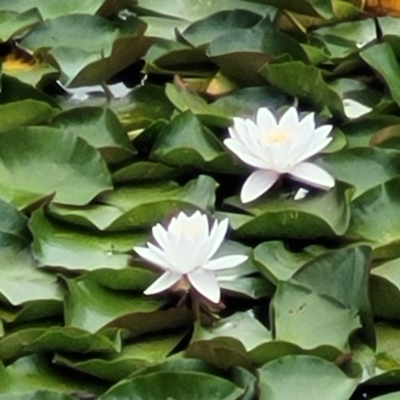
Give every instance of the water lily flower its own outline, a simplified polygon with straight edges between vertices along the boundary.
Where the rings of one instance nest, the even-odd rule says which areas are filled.
[[[294,179],[321,189],[328,190],[334,186],[334,178],[323,169],[315,164],[305,161],[327,146],[333,138],[328,136],[332,129],[332,125],[325,125],[315,128],[314,113],[309,114],[300,121],[296,108],[291,107],[284,114],[278,122],[270,111],[266,108],[260,108],[257,113],[256,123],[249,119],[234,118],[234,126],[229,129],[230,138],[224,140],[224,144],[243,161],[256,169],[247,179],[241,191],[241,201],[245,203],[255,200],[270,189],[282,174],[288,174]]]
[[[158,246],[148,242],[146,247],[134,247],[135,251],[145,260],[161,268],[165,272],[143,293],[150,295],[162,292],[174,286],[189,287],[193,288],[204,297],[214,303],[220,303],[220,288],[217,281],[215,271],[236,267],[245,261],[248,257],[244,255],[231,255],[213,258],[223,241],[228,227],[228,219],[219,222],[215,221],[210,229],[207,216],[197,211],[193,215],[189,216],[182,212],[173,218],[166,229],[159,223],[152,228],[152,234]]]

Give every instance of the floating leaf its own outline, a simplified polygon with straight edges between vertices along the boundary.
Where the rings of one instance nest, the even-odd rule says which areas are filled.
[[[356,198],[374,187],[386,182],[400,174],[400,153],[396,151],[376,148],[354,148],[319,157],[317,164],[329,172],[339,180],[348,183],[357,189],[352,199]]]
[[[46,196],[55,192],[54,202],[66,204],[86,204],[97,195],[112,188],[111,183],[111,177],[104,162],[97,151],[90,146],[82,139],[68,135],[57,129],[45,127],[30,127],[5,132],[0,135],[0,197],[10,198],[13,203],[18,206],[27,206],[37,199],[37,193]],[[17,161],[23,159],[23,164]]]
[[[260,15],[243,9],[232,9],[234,10],[229,10],[217,12],[206,18],[195,22],[185,29],[181,34],[184,39],[191,44],[196,47],[204,46],[223,34],[228,33],[236,29],[250,29],[260,21],[261,17]]]
[[[336,357],[342,352],[349,351],[348,341],[350,334],[360,327],[360,322],[356,312],[346,308],[331,299],[320,296],[316,293],[301,286],[288,282],[280,282],[277,289],[273,302],[275,323],[276,339],[280,341],[292,343],[297,345],[303,349],[316,351],[322,355],[330,350],[324,349],[324,347],[332,347],[337,350]]]
[[[241,9],[258,13],[262,16],[270,10],[265,6],[247,2],[246,0],[221,0],[217,3],[205,3],[200,0],[177,0],[175,7],[171,8],[168,0],[142,0],[138,6],[134,7],[138,12],[146,14],[154,15],[154,14],[162,16],[188,20],[189,21],[196,21],[200,19],[205,18],[215,13],[226,10]]]
[[[144,243],[146,237],[140,234],[130,234],[100,235],[94,232],[77,230],[75,226],[60,224],[46,218],[42,210],[37,210],[32,215],[29,225],[34,238],[33,245],[33,253],[40,265],[48,268],[59,269],[67,269],[71,271],[90,271],[108,269],[113,271],[123,269],[128,266],[130,255],[126,253],[132,249],[133,245]],[[141,275],[139,271],[137,275]]]
[[[147,84],[134,89],[123,99],[111,101],[111,107],[117,115],[125,128],[129,130],[145,128],[149,126],[156,121],[161,120],[169,120],[174,110],[174,107],[167,97],[164,89],[154,85]]]
[[[208,124],[225,127],[231,124],[230,116],[225,114],[217,108],[210,105],[202,98],[196,94],[186,90],[182,89],[170,84],[166,84],[166,93],[171,102],[182,112],[189,110],[201,120]]]
[[[165,362],[171,352],[183,338],[184,334],[179,333],[177,334],[164,334],[161,336],[155,336],[148,338],[144,338],[124,347],[119,354],[110,355],[103,358],[94,358],[82,361],[57,355],[54,360],[57,365],[62,365],[100,378],[117,382],[142,369],[147,367]]]
[[[137,18],[131,17],[118,24],[107,20],[101,17],[82,14],[75,14],[62,16],[48,20],[39,25],[29,32],[21,41],[22,46],[35,52],[46,51],[50,60],[54,60],[61,70],[61,81],[66,86],[91,85],[100,83],[127,66],[144,54],[150,44],[140,40],[146,27],[144,23]]]
[[[238,171],[238,167],[224,150],[221,143],[212,132],[205,128],[191,112],[187,111],[177,116],[160,134],[152,150],[151,157],[156,160],[171,165],[182,167],[196,167],[207,170],[216,171],[224,173],[234,173]]]
[[[20,399],[24,394],[38,390],[53,390],[59,393],[72,394],[77,392],[84,393],[91,396],[96,396],[105,391],[105,386],[95,380],[87,378],[67,376],[64,370],[60,369],[53,365],[43,356],[28,356],[18,360],[6,368],[2,367],[0,371],[0,398],[5,400],[15,396],[14,399]]]
[[[348,400],[356,388],[358,383],[358,379],[351,379],[334,364],[317,357],[304,355],[294,355],[292,356],[286,356],[268,363],[258,370],[260,379],[260,400],[286,400],[290,398],[294,400],[309,400],[312,398],[323,398],[327,400]],[[293,393],[293,388],[297,389]],[[327,391],[327,387],[331,388]]]
[[[399,204],[399,190],[400,178],[395,178],[369,190],[355,200],[351,205],[352,217],[348,233],[346,234],[350,237],[369,242],[375,250],[375,255],[379,257],[392,257],[399,256],[398,247],[397,243],[400,239],[400,225],[397,218],[393,218],[393,215],[397,215]],[[373,216],[373,223],[371,223],[371,216]]]
[[[118,398],[130,398],[127,396],[133,396],[138,400],[146,400],[150,398],[154,400],[177,399],[186,399],[207,400],[211,398],[216,398],[223,400],[238,399],[243,392],[243,390],[227,380],[214,376],[198,372],[188,371],[165,371],[132,378],[121,382],[113,387],[99,398],[99,400],[110,400]]]
[[[301,268],[304,264],[310,261],[327,249],[317,246],[310,246],[306,248],[301,252],[292,252],[286,249],[284,243],[280,241],[270,241],[259,244],[254,250],[254,259],[259,267],[260,272],[268,279],[276,285],[281,281],[289,280],[295,272]]]
[[[115,5],[115,2],[111,0],[71,0],[66,3],[61,3],[57,0],[38,0],[34,5],[40,13],[44,20],[70,14],[94,14],[99,11],[122,8],[127,5],[127,2],[123,0],[117,2],[120,4]],[[2,0],[0,7],[0,9],[13,11],[22,13],[28,10],[32,10],[32,2],[29,0],[18,0],[17,2],[13,0]]]
[[[20,34],[31,27],[40,22],[41,19],[37,9],[33,8],[22,13],[11,11],[3,2],[0,6],[0,41],[5,42],[11,39],[15,36]]]
[[[66,221],[85,226],[94,227],[101,230],[110,230],[110,231],[149,227],[160,221],[173,215],[179,209],[193,210],[200,209],[210,213],[214,209],[216,182],[210,177],[201,174],[197,179],[190,181],[182,187],[174,182],[159,182],[155,184],[145,184],[129,187],[122,187],[99,198],[102,204],[90,205],[80,209],[68,207],[55,206],[51,207],[51,213],[58,218]]]
[[[60,288],[57,283],[57,277],[46,272],[39,270],[31,255],[27,250],[6,249],[2,248],[0,252],[0,269],[2,277],[0,280],[0,292],[2,297],[9,303],[15,306],[34,301],[46,301],[50,300],[60,302],[63,297]]]
[[[360,55],[364,61],[365,61],[382,76],[388,86],[391,94],[396,103],[400,105],[400,68],[397,62],[396,56],[393,49],[389,43],[379,43],[362,51]]]
[[[49,121],[56,111],[47,103],[27,99],[27,100],[18,101],[0,105],[0,112],[2,116],[0,123],[0,132],[27,125],[37,125]]]
[[[27,221],[26,217],[12,206],[5,202],[0,199],[0,247],[4,249],[4,248],[11,247],[17,249],[21,249],[25,247],[29,242],[26,233],[26,227]]]
[[[243,210],[247,214],[222,213],[220,214],[228,217],[232,228],[240,237],[255,237],[260,238],[277,237],[310,238],[324,236],[341,235],[345,233],[348,227],[350,219],[349,202],[352,191],[342,185],[337,184],[336,188],[326,193],[320,193],[311,195],[302,200],[294,200],[290,195],[282,196],[277,192],[271,192],[266,200],[254,203],[254,205],[243,205],[237,197],[226,199],[226,204]]]
[[[18,357],[37,352],[56,351],[80,354],[89,353],[106,353],[117,354],[121,346],[120,332],[113,337],[109,337],[99,334],[94,335],[78,329],[53,326],[49,328],[29,328],[20,330],[9,334],[0,341],[0,356],[2,360],[9,361]]]
[[[171,178],[180,173],[173,168],[160,163],[148,161],[138,161],[130,164],[118,170],[113,173],[113,181],[117,183],[133,181],[161,180]]]
[[[285,54],[287,54],[296,60],[306,61],[307,57],[304,51],[295,40],[276,30],[271,20],[267,17],[261,21],[251,29],[239,29],[228,32],[212,41],[207,50],[207,56],[217,63],[225,73],[240,82],[250,84],[261,84],[263,81],[257,72],[265,63]]]
[[[338,93],[333,90],[325,81],[321,70],[313,66],[307,65],[300,61],[277,62],[273,63],[265,64],[260,71],[263,76],[273,85],[285,92],[293,96],[312,102],[317,109],[321,109],[324,106],[328,107],[332,112],[340,116],[344,115],[343,103]]]
[[[199,323],[195,323],[195,328],[190,345],[186,353],[186,357],[194,357],[203,359],[225,369],[233,365],[241,365],[247,367],[251,367],[252,363],[249,353],[264,343],[272,340],[271,333],[257,320],[251,312],[238,312],[230,317],[220,320],[209,328],[202,327]]]
[[[110,290],[88,279],[66,280],[68,288],[68,294],[66,298],[65,318],[67,326],[81,329],[94,333],[105,327],[129,328],[131,337],[151,332],[157,332],[163,329],[180,327],[191,322],[191,315],[186,308],[182,307],[165,311],[159,309],[165,304],[165,300],[156,300],[143,296],[138,296],[131,292]]]

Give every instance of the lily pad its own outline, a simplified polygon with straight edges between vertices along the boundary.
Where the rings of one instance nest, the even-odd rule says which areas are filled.
[[[197,179],[190,181],[183,187],[174,182],[168,181],[155,184],[145,184],[133,186],[125,186],[99,198],[101,203],[78,208],[55,206],[51,208],[51,214],[59,219],[81,225],[103,230],[116,231],[149,227],[158,222],[173,215],[177,209],[195,210],[200,209],[207,212],[212,212],[214,207],[216,183],[210,176],[200,175]]]
[[[97,107],[82,107],[61,113],[54,118],[51,124],[56,127],[63,130],[67,135],[79,137],[85,140],[92,146],[100,150],[100,151],[107,162],[118,162],[132,154],[134,149],[124,129],[116,116],[111,110]]]
[[[323,398],[327,400],[348,400],[357,387],[359,379],[350,378],[335,365],[327,361],[317,357],[304,355],[294,355],[292,356],[286,356],[266,364],[258,370],[260,378],[260,400],[285,400],[289,398],[296,400],[309,400],[312,398]],[[319,380],[314,380],[317,375]],[[295,394],[292,388],[296,388]],[[331,388],[327,391],[327,387]]]
[[[145,400],[150,398],[155,400],[174,399],[180,399],[207,400],[213,397],[222,400],[238,399],[243,392],[243,390],[227,380],[214,376],[198,372],[188,371],[183,371],[169,372],[165,371],[132,378],[121,382],[113,387],[99,398],[99,400],[111,400],[117,398],[125,398],[129,396],[134,396],[138,400]]]
[[[231,76],[239,82],[253,85],[262,83],[263,79],[259,76],[258,71],[264,64],[281,56],[287,54],[295,60],[306,61],[307,57],[304,51],[296,41],[282,33],[276,30],[269,17],[266,17],[251,29],[238,29],[228,32],[212,41],[207,50],[207,56],[217,63],[224,72],[229,76]]]
[[[343,235],[349,226],[350,218],[349,204],[352,193],[351,189],[337,183],[336,188],[326,193],[320,193],[311,195],[302,200],[294,200],[290,195],[283,196],[276,192],[269,193],[267,199],[250,205],[243,205],[237,197],[226,199],[225,204],[243,210],[247,214],[223,213],[220,214],[229,217],[231,226],[237,235],[241,237],[274,238],[278,237],[311,238],[323,236]]]
[[[31,127],[8,131],[0,134],[0,197],[10,199],[14,205],[25,207],[37,199],[37,193],[43,197],[55,193],[54,202],[66,204],[77,204],[82,205],[87,203],[100,193],[112,188],[111,183],[111,178],[105,163],[101,158],[99,153],[80,138],[70,136],[55,128],[41,127]],[[23,158],[24,163],[17,162]]]
[[[84,271],[107,270],[115,271],[127,267],[129,263],[130,255],[126,253],[131,250],[133,245],[141,244],[145,241],[146,236],[139,234],[127,234],[101,235],[98,233],[87,231],[77,230],[75,226],[57,223],[53,220],[46,218],[42,210],[37,210],[32,215],[29,225],[34,238],[33,245],[33,254],[38,261],[40,266],[52,269],[61,270],[66,270],[78,272]],[[143,275],[139,270],[138,275]]]
[[[65,315],[67,326],[81,329],[94,333],[106,327],[114,327],[130,330],[130,336],[137,336],[151,332],[157,332],[163,329],[181,327],[191,322],[191,315],[186,308],[182,307],[176,309],[164,310],[159,310],[165,304],[165,300],[156,300],[143,296],[139,296],[131,292],[110,290],[88,279],[67,279],[66,283],[68,288],[68,294],[66,298]]]
[[[61,356],[57,355],[53,361],[58,365],[62,365],[100,378],[117,382],[142,369],[150,366],[165,362],[172,351],[179,343],[186,332],[175,334],[164,334],[161,336],[155,336],[138,340],[131,344],[129,344],[122,349],[120,353],[108,355],[103,358],[93,358],[82,361],[78,359],[76,360],[72,357]]]
[[[0,219],[2,222],[0,228],[0,247],[4,249],[4,248],[11,247],[19,250],[27,246],[29,242],[29,240],[26,234],[26,229],[27,221],[26,217],[12,206],[4,201],[0,200]]]
[[[61,81],[66,86],[91,85],[101,83],[143,55],[150,44],[140,40],[146,28],[145,24],[137,18],[131,17],[120,23],[114,23],[99,16],[93,16],[82,14],[65,15],[43,22],[28,33],[21,41],[21,46],[35,52],[44,52],[54,62],[58,65],[61,71]]]

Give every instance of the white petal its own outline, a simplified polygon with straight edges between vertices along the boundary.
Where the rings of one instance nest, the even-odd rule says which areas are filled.
[[[302,182],[321,189],[328,190],[333,187],[335,184],[334,178],[330,174],[320,167],[314,164],[306,162],[304,162],[297,165],[291,170],[289,174],[295,179]]]
[[[333,138],[329,137],[322,140],[318,139],[316,140],[308,139],[311,141],[308,143],[306,143],[307,147],[304,151],[303,149],[302,152],[299,156],[297,160],[298,164],[304,161],[318,153],[322,150],[331,142]]]
[[[250,150],[246,148],[243,144],[233,139],[224,139],[224,144],[244,162],[247,164],[256,168],[265,168],[269,165],[265,161],[261,159],[256,157],[255,155],[251,154]]]
[[[263,107],[258,110],[257,115],[257,124],[259,128],[263,130],[263,129],[267,130],[271,129],[271,130],[276,128],[277,124],[276,120],[274,116],[268,108]]]
[[[241,200],[243,203],[247,203],[256,199],[270,189],[274,183],[278,180],[279,176],[277,172],[270,170],[255,170],[247,179],[241,190]]]
[[[222,222],[215,221],[206,244],[202,250],[205,254],[204,255],[204,259],[207,260],[214,255],[221,245],[225,237],[228,227],[229,222],[227,218],[221,221]]]
[[[314,119],[315,115],[313,112],[308,114],[300,121],[299,125],[299,129],[303,132],[305,133],[308,132],[313,132],[315,129],[315,121]]]
[[[283,131],[287,131],[288,133],[292,133],[296,131],[298,128],[299,122],[299,118],[298,113],[295,107],[290,107],[283,115],[280,120],[279,122],[279,126]]]
[[[241,264],[247,260],[249,256],[243,255],[227,255],[229,256],[225,256],[212,260],[210,260],[204,267],[204,268],[212,270],[216,270],[229,269],[237,266]]]
[[[169,269],[170,267],[168,260],[165,254],[159,249],[157,250],[159,251],[154,251],[154,248],[158,248],[153,245],[152,244],[152,248],[134,247],[134,251],[141,257],[147,261],[160,267],[164,269]],[[148,243],[148,246],[150,247],[151,243]]]
[[[176,272],[171,271],[167,271],[161,275],[152,285],[147,288],[144,292],[145,295],[149,295],[157,293],[162,292],[174,285],[177,281],[178,282],[182,275]]]
[[[161,224],[158,224],[152,228],[152,232],[153,236],[162,249],[166,252],[167,252],[170,247],[168,233],[163,227]]]
[[[220,299],[220,288],[218,284],[217,280],[213,272],[208,270],[202,269],[198,269],[187,275],[190,282],[194,289],[206,298],[215,303],[219,303]]]
[[[313,135],[315,137],[317,137],[321,139],[321,140],[327,137],[331,132],[333,128],[333,126],[331,125],[322,125],[314,130]]]
[[[354,99],[344,99],[343,102],[344,109],[346,116],[350,119],[355,119],[360,117],[372,111],[372,108],[368,107],[363,104],[353,100]]]

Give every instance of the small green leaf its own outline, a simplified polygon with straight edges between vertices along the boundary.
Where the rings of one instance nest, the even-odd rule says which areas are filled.
[[[133,153],[133,148],[126,133],[118,119],[114,113],[110,109],[97,107],[82,107],[64,112],[56,116],[52,121],[51,125],[61,129],[69,135],[79,137],[85,140],[92,146],[100,150],[107,162],[116,162],[120,161]]]
[[[100,193],[112,188],[111,183],[111,177],[106,166],[99,153],[80,138],[70,136],[57,129],[45,127],[29,127],[5,132],[0,135],[0,197],[9,197],[11,192],[12,203],[18,206],[24,206],[34,203],[39,193],[43,197],[55,193],[54,202],[66,204],[77,204],[82,205],[87,203]],[[4,194],[2,185],[8,189]],[[17,162],[23,158],[23,163]],[[20,193],[26,193],[22,197]]]
[[[392,96],[396,103],[400,105],[400,68],[397,62],[396,56],[393,49],[389,43],[379,43],[367,48],[360,53],[361,58],[366,62],[383,77],[384,80],[388,86]]]
[[[175,334],[164,334],[161,336],[155,336],[138,340],[124,347],[120,353],[109,355],[103,358],[97,357],[82,361],[74,358],[68,358],[64,356],[56,356],[54,362],[58,365],[62,365],[100,378],[117,382],[142,369],[147,367],[165,362],[173,349],[179,344],[186,332]]]
[[[316,108],[320,110],[325,106],[329,108],[334,113],[343,117],[344,115],[343,103],[338,93],[333,90],[325,81],[321,70],[313,66],[307,65],[300,61],[285,61],[281,62],[270,63],[263,66],[260,72],[272,85],[276,86],[283,91],[291,95],[313,103]]]
[[[107,270],[115,271],[126,268],[129,262],[130,256],[127,252],[131,250],[134,245],[143,243],[146,237],[141,234],[128,234],[102,235],[98,233],[87,231],[77,230],[76,226],[57,223],[45,217],[43,210],[37,210],[32,215],[29,225],[34,239],[32,248],[34,256],[38,261],[40,266],[55,269],[66,269],[72,271],[84,271]]]
[[[132,378],[121,382],[114,386],[99,398],[99,400],[108,400],[128,398],[134,396],[135,400],[148,400],[150,397],[152,400],[181,399],[206,400],[213,398],[221,400],[229,400],[237,399],[244,391],[229,381],[216,376],[208,375],[203,373],[190,371],[165,371]]]
[[[243,205],[237,197],[225,199],[226,204],[244,211],[247,214],[219,213],[228,217],[232,228],[240,237],[272,238],[279,237],[304,238],[312,238],[324,236],[342,235],[346,232],[350,219],[349,201],[353,191],[338,183],[336,187],[327,192],[321,192],[312,194],[301,200],[294,200],[292,194],[281,194],[277,191],[269,193],[266,199],[255,202],[251,205]]]
[[[317,357],[304,355],[289,355],[268,363],[258,370],[260,379],[260,400],[288,400],[286,399],[299,400],[322,399],[329,400],[348,400],[357,387],[359,380],[350,378],[334,364]],[[292,388],[296,388],[295,392]]]

